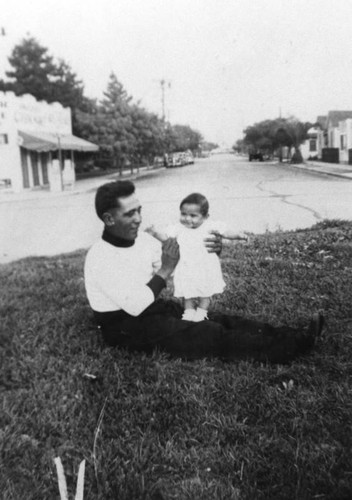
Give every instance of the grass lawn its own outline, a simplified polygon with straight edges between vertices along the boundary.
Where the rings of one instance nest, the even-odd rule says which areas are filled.
[[[348,500],[352,494],[352,222],[324,221],[308,230],[270,233],[254,236],[248,245],[226,245],[221,258],[228,290],[214,301],[213,308],[237,313],[277,324],[306,325],[313,311],[324,311],[327,322],[323,337],[312,354],[289,365],[273,366],[249,362],[224,363],[219,360],[184,362],[159,353],[148,356],[105,347],[96,332],[85,296],[82,274],[85,252],[81,251],[52,258],[30,258],[0,266],[1,346],[0,487],[1,500],[59,500],[56,471],[53,459],[58,456],[62,459],[71,500],[74,496],[79,463],[86,458],[84,500],[259,499],[315,499]],[[97,431],[97,424],[103,407],[102,423]]]

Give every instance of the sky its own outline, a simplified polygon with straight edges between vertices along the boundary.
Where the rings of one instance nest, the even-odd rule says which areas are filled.
[[[83,0],[12,0],[2,4],[0,26],[5,28],[6,36],[0,36],[0,76],[4,69],[12,48],[28,35],[32,36],[56,58],[64,59],[83,82],[86,96],[101,99],[106,89],[110,73],[114,72],[129,94],[145,108],[162,116],[162,94],[160,81],[165,80],[165,117],[173,124],[189,125],[200,132],[206,140],[229,146],[242,136],[243,128],[265,119],[294,116],[303,121],[311,121],[333,109],[352,110],[352,53],[351,32],[352,0]]]

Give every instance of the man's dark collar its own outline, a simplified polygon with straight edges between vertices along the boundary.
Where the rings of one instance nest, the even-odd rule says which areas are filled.
[[[123,238],[113,235],[106,230],[106,227],[103,232],[102,239],[112,245],[118,247],[130,247],[134,245],[135,241],[136,240],[127,240]]]

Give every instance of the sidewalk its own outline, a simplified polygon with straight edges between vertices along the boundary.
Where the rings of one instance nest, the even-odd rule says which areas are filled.
[[[0,203],[24,200],[43,199],[84,193],[96,189],[101,185],[107,182],[122,179],[136,180],[143,177],[152,175],[160,171],[163,167],[142,167],[131,174],[130,170],[123,172],[122,176],[118,173],[108,173],[110,174],[78,180],[77,179],[73,187],[67,186],[60,192],[51,192],[48,187],[40,187],[16,193],[9,189],[0,189]]]
[[[323,162],[306,160],[305,164],[289,164],[291,163],[284,164],[290,167],[297,168],[310,171],[322,175],[327,175],[344,178],[352,180],[352,165],[339,164],[327,163]]]

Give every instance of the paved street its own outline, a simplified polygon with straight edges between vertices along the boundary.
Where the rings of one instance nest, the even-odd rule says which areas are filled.
[[[285,230],[308,227],[317,222],[326,218],[352,219],[352,180],[317,174],[290,166],[255,162],[250,163],[245,159],[229,155],[219,155],[198,161],[195,165],[178,168],[155,171],[136,180],[139,197],[143,205],[144,226],[153,223],[164,224],[177,221],[179,201],[192,191],[199,191],[209,198],[212,218],[224,220],[234,228],[258,233],[280,229]],[[76,192],[57,195],[37,192],[34,198],[19,199],[10,195],[0,197],[0,263],[32,255],[53,255],[89,247],[101,233],[102,227],[94,212],[94,188],[106,181],[100,178],[89,182],[79,181]]]

